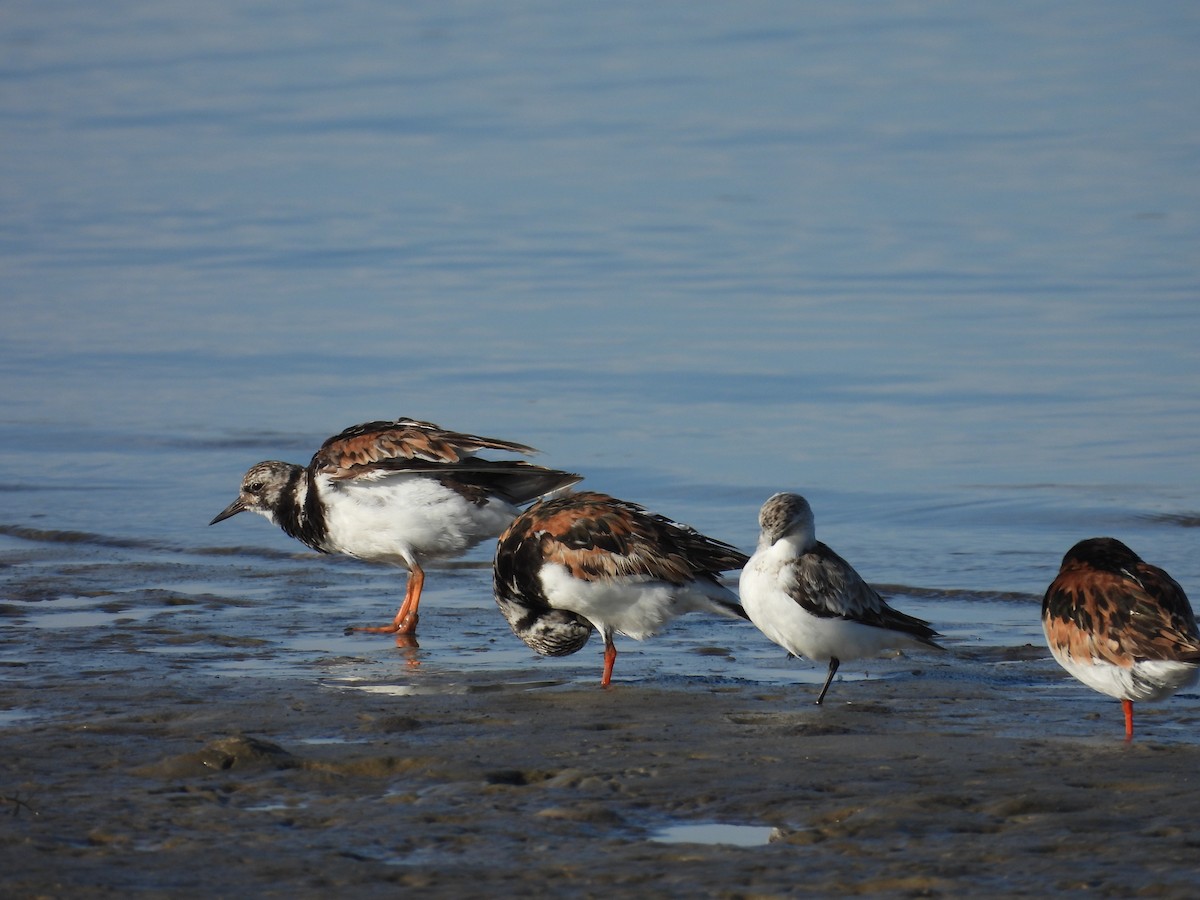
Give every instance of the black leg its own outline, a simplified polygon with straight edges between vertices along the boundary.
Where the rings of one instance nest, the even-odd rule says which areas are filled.
[[[835,657],[830,659],[828,670],[828,674],[822,689],[816,701],[816,705],[821,705],[829,688],[830,684],[840,665],[840,661]]]

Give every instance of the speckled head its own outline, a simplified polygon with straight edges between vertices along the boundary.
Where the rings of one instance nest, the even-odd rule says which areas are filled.
[[[577,614],[566,610],[549,608],[534,608],[497,594],[496,602],[514,634],[533,650],[543,656],[563,656],[575,653],[587,643],[592,631],[592,626],[587,620]]]
[[[242,480],[239,496],[209,523],[214,524],[243,511],[257,512],[274,520],[275,511],[279,509],[284,494],[291,484],[304,471],[301,466],[279,461],[264,461],[255,465],[248,470]]]
[[[815,540],[815,525],[813,512],[807,500],[798,494],[783,492],[774,495],[765,502],[760,510],[759,523],[761,531],[760,546],[769,546],[786,537],[797,537],[802,546],[810,546]]]

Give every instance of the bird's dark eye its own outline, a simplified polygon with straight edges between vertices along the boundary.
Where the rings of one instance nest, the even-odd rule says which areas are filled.
[[[246,487],[247,492],[254,494],[260,493],[263,489],[264,483],[260,481],[256,481],[248,484]]]

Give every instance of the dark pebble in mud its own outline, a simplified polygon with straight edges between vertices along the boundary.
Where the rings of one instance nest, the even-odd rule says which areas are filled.
[[[404,733],[414,731],[422,727],[422,722],[416,718],[400,715],[394,715],[368,719],[366,724],[374,731],[384,733]]]
[[[215,771],[238,771],[291,768],[299,765],[299,761],[280,746],[270,742],[247,736],[232,736],[213,741],[197,751],[170,758],[138,770],[140,774],[160,778],[184,778],[210,774]]]

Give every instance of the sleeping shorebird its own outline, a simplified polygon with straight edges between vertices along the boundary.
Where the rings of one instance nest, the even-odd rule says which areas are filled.
[[[498,542],[493,571],[495,599],[514,633],[539,654],[557,656],[577,652],[587,641],[593,626],[601,634],[605,643],[602,686],[609,686],[617,653],[612,637],[618,633],[640,641],[657,633],[675,617],[695,610],[745,618],[734,593],[720,583],[719,573],[740,568],[748,558],[737,549],[630,503],[596,492],[578,492],[540,501],[514,520]]]
[[[1058,574],[1045,593],[1042,605],[1042,625],[1050,649],[1057,662],[1070,674],[1094,690],[1121,700],[1125,719],[1125,740],[1133,738],[1133,702],[1160,700],[1197,681],[1200,658],[1200,631],[1184,590],[1165,571],[1147,563],[1121,542],[1111,538],[1094,538],[1078,542],[1064,557]]]
[[[471,455],[481,449],[527,454],[535,452],[531,447],[512,442],[443,430],[434,424],[402,418],[355,425],[324,441],[307,467],[278,461],[259,462],[244,475],[238,497],[212,520],[212,525],[246,510],[259,513],[314,550],[399,565],[410,570],[403,601],[391,625],[348,629],[367,632],[409,634],[415,632],[424,577],[423,560],[458,556],[484,540],[497,536],[519,513],[522,504],[582,480],[578,475],[536,466],[521,460],[490,460]]]
[[[828,663],[828,674],[816,702],[821,705],[842,660],[875,656],[887,649],[906,647],[943,649],[932,640],[939,635],[926,622],[893,609],[833,550],[816,540],[813,513],[806,499],[793,493],[777,493],[761,507],[759,522],[761,530],[759,545],[740,575],[741,602],[751,621],[771,640],[794,655]]]

